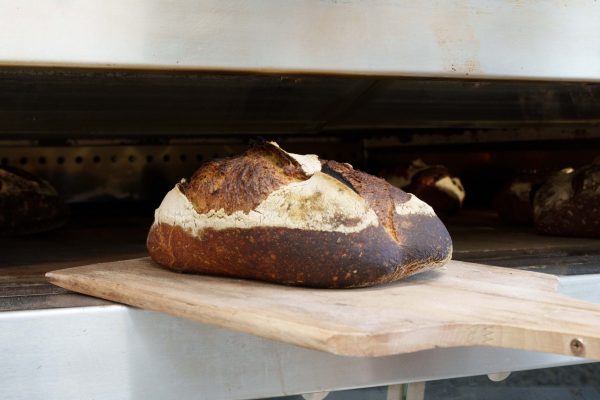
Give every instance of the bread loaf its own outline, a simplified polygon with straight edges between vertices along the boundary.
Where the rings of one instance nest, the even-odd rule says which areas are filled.
[[[536,171],[522,172],[510,182],[502,187],[495,197],[494,205],[499,216],[504,222],[511,224],[533,224],[533,201],[536,193],[547,178],[548,173],[540,173]]]
[[[61,226],[66,221],[67,209],[65,204],[49,183],[25,171],[12,167],[0,166],[0,235],[15,235],[35,233],[50,230]]]
[[[171,270],[259,280],[283,284],[327,288],[361,287],[394,281],[424,270],[440,266],[451,258],[452,244],[447,230],[428,205],[380,179],[354,169],[348,164],[318,159],[316,155],[298,155],[285,152],[274,143],[264,143],[250,149],[239,157],[214,160],[202,165],[189,182],[183,181],[168,193],[155,213],[155,219],[148,236],[147,244],[150,255],[157,263]]]
[[[437,213],[444,214],[454,214],[458,212],[462,206],[465,196],[465,190],[459,178],[451,175],[448,169],[442,165],[428,165],[420,159],[416,159],[406,168],[396,169],[395,171],[382,173],[385,179],[393,185],[407,192],[412,193],[432,207]]]
[[[600,237],[600,157],[593,163],[575,170],[571,168],[565,169],[551,177],[536,193],[534,201],[534,222],[537,229],[541,232],[547,234],[565,236]]]

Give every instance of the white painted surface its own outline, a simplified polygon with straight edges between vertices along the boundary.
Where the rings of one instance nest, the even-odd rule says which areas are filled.
[[[0,65],[41,65],[230,70],[296,72],[324,72],[410,76],[477,77],[587,80],[600,80],[600,3],[592,0],[558,0],[536,1],[498,0],[226,0],[46,0],[0,0]]]

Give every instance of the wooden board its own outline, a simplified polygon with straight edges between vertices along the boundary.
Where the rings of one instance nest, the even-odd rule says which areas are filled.
[[[532,350],[600,359],[600,305],[582,302],[557,293],[558,279],[549,275],[454,261],[437,271],[427,272],[398,283],[365,289],[335,290],[296,288],[242,280],[180,274],[163,270],[147,258],[77,267],[51,272],[46,275],[50,282],[67,289],[127,304],[310,348],[348,356],[380,356],[411,352],[439,347],[478,346],[492,346]]]

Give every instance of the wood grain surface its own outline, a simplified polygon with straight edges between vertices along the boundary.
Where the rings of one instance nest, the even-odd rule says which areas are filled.
[[[147,309],[314,349],[349,356],[381,356],[413,352],[437,347],[492,346],[547,352],[600,359],[600,305],[582,302],[557,293],[558,279],[550,275],[455,261],[438,270],[420,274],[398,283],[363,289],[341,290],[306,289],[215,277],[179,274],[161,269],[149,257],[91,265],[49,272],[46,276],[53,284],[78,292]]]

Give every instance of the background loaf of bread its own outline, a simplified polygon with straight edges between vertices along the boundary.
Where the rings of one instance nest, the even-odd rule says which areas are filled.
[[[600,156],[593,163],[574,170],[570,168],[565,169],[554,175],[539,189],[535,196],[534,203],[534,222],[536,227],[540,232],[553,235],[591,237],[600,237]]]
[[[459,178],[451,175],[448,169],[442,165],[428,165],[420,159],[416,159],[407,168],[397,168],[391,171],[384,171],[380,174],[391,184],[407,192],[415,195],[433,208],[437,214],[455,214],[461,209],[465,196],[465,190]]]
[[[0,166],[0,235],[14,235],[31,234],[58,228],[66,222],[67,212],[67,206],[49,183],[21,169],[5,166]]]

